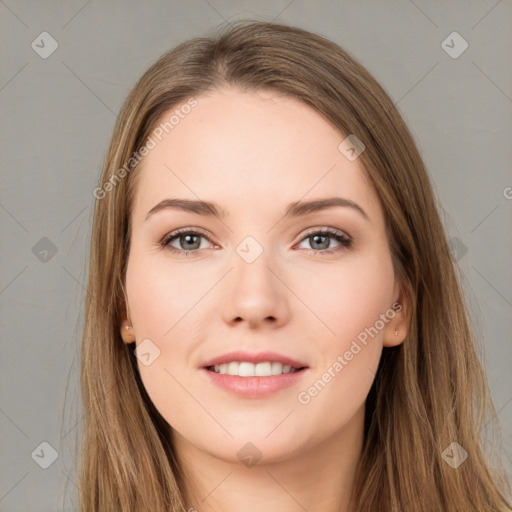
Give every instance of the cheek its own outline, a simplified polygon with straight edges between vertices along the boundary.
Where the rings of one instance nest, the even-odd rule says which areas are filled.
[[[317,265],[314,272],[314,279],[298,279],[295,288],[298,297],[302,298],[310,310],[305,317],[307,331],[315,330],[318,334],[315,338],[322,347],[324,353],[332,353],[332,349],[341,350],[348,343],[366,329],[372,327],[391,306],[393,297],[394,274],[389,253],[384,251],[361,257],[354,255],[337,265]]]
[[[162,416],[171,424],[191,421],[192,416],[201,414],[198,405],[189,394],[190,367],[187,367],[188,354],[200,340],[204,329],[203,322],[196,322],[197,318],[207,314],[201,309],[204,303],[201,299],[214,284],[214,277],[203,273],[186,271],[185,266],[168,264],[164,257],[155,262],[134,251],[129,259],[126,278],[127,293],[130,299],[130,307],[131,319],[136,327],[138,353],[149,352],[151,364],[145,365],[143,357],[137,362],[143,384],[151,400]]]
[[[162,254],[157,257],[148,257],[141,251],[135,251],[128,263],[126,282],[127,291],[130,298],[130,306],[132,319],[140,335],[164,342],[172,337],[174,331],[188,315],[194,315],[194,308],[215,282],[210,269],[195,268],[191,271],[189,262],[173,262]]]
[[[392,305],[394,277],[390,256],[384,253],[366,258],[353,259],[345,265],[340,265],[334,273],[331,267],[315,273],[315,280],[310,282],[310,286],[301,288],[303,296],[320,321],[307,322],[304,327],[315,344],[317,355],[317,364],[311,377],[298,392],[297,400],[309,414],[325,416],[325,429],[333,430],[346,423],[363,404],[374,380],[382,349],[384,323],[382,318]]]

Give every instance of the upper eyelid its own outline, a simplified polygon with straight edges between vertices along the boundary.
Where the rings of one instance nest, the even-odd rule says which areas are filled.
[[[200,228],[179,228],[170,232],[165,235],[164,236],[162,240],[167,241],[178,236],[178,235],[191,233],[194,234],[196,233],[201,235],[211,241],[211,237],[208,235],[206,231],[204,231]]]
[[[306,232],[302,234],[302,238],[303,238],[311,234],[313,234],[319,232],[324,232],[328,234],[340,234],[344,235],[349,238],[353,238],[347,232],[338,228],[331,227],[327,226],[322,226],[324,227],[317,227],[309,228]]]

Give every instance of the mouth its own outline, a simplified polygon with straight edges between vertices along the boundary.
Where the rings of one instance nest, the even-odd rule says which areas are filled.
[[[232,362],[205,366],[202,370],[208,381],[224,391],[242,398],[261,399],[267,398],[276,393],[296,385],[304,379],[309,370],[309,367],[294,367],[274,361],[266,361],[254,364],[246,361],[230,361]]]
[[[285,389],[298,384],[310,370],[309,366],[302,362],[284,355],[269,351],[254,353],[240,350],[225,354],[204,362],[200,369],[209,382],[229,393],[244,398],[264,398]]]
[[[299,372],[309,367],[303,362],[275,352],[267,351],[256,353],[241,350],[237,350],[214,358],[204,362],[202,368],[221,375],[226,375],[244,377],[268,377]]]
[[[230,361],[232,362],[206,366],[206,370],[222,375],[226,375],[244,377],[266,377],[299,372],[305,370],[307,366],[295,367],[288,364],[284,364],[278,361],[266,361],[257,363],[253,363],[248,361]]]

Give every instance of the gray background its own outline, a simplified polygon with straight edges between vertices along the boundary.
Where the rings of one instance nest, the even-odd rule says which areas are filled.
[[[220,0],[164,1],[97,1],[48,2],[0,0],[1,63],[0,68],[1,132],[1,175],[0,218],[2,246],[0,274],[0,299],[2,345],[0,363],[0,511],[51,511],[76,509],[77,491],[72,459],[75,437],[80,431],[80,407],[78,380],[80,333],[94,190],[118,109],[137,78],[159,55],[184,39],[204,34],[224,22],[242,18],[282,21],[322,34],[347,48],[369,69],[391,95],[416,138],[434,182],[481,345],[479,349],[487,369],[492,392],[509,455],[512,444],[512,343],[512,188],[512,73],[512,1],[460,0],[440,7],[438,2],[414,0],[372,1],[224,1]],[[44,59],[30,46],[45,30],[58,42],[58,50]],[[450,57],[441,44],[455,30],[470,46],[457,58]],[[51,462],[51,451],[41,443],[48,442],[58,453],[58,459],[45,470],[38,465]],[[447,39],[454,52],[461,49],[460,41]],[[50,48],[49,39],[45,39],[45,52]]]

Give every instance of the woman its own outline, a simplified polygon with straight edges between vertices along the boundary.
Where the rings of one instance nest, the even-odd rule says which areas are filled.
[[[98,187],[92,238],[82,357],[82,389],[85,414],[80,477],[81,511],[298,510],[358,512],[511,511],[507,484],[484,456],[479,435],[493,411],[482,366],[477,357],[467,312],[425,167],[408,129],[383,88],[351,55],[330,41],[300,29],[275,23],[238,23],[215,38],[190,39],[160,58],[139,80],[124,103],[113,134]]]

